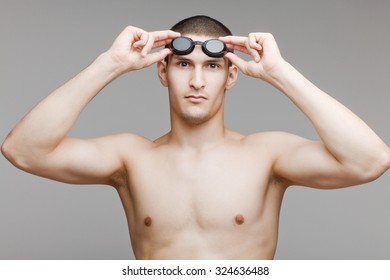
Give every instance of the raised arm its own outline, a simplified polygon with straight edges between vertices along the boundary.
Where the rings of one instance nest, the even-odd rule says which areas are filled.
[[[89,66],[75,77],[53,92],[41,102],[19,122],[6,139],[1,148],[3,155],[12,163],[23,170],[34,174],[69,183],[90,183],[113,184],[113,179],[123,166],[119,148],[125,142],[137,142],[139,138],[130,136],[126,137],[119,135],[85,140],[66,137],[68,133],[87,104],[109,83],[122,74],[146,67],[164,58],[170,52],[167,48],[156,52],[150,52],[154,48],[162,46],[180,34],[170,31],[158,31],[149,33],[136,27],[127,27],[116,39],[110,49],[101,55]]]
[[[229,47],[253,56],[253,61],[246,61],[231,53],[225,54],[243,73],[266,81],[281,91],[306,115],[313,125],[322,141],[315,142],[285,133],[275,133],[272,137],[272,144],[277,152],[275,156],[274,169],[275,174],[286,179],[292,184],[296,184],[322,188],[334,188],[364,183],[376,178],[386,171],[390,166],[390,150],[376,134],[359,118],[347,108],[330,96],[316,87],[282,58],[273,36],[266,33],[252,33],[247,37],[240,37],[232,36],[221,38],[227,43]]]

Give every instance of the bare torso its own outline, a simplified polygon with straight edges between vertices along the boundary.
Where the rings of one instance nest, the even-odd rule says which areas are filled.
[[[9,161],[19,168],[36,175],[71,184],[102,184],[115,186],[120,196],[128,221],[133,250],[137,259],[272,259],[276,250],[280,207],[285,190],[290,184],[326,189],[338,188],[366,183],[380,177],[390,166],[390,151],[386,144],[360,119],[348,109],[314,85],[282,58],[272,33],[251,33],[249,37],[231,36],[219,38],[230,48],[250,55],[254,59],[246,61],[229,51],[222,58],[209,57],[199,45],[186,55],[171,54],[171,49],[151,51],[170,42],[180,34],[168,30],[149,32],[129,25],[117,38],[110,49],[102,54],[88,67],[68,82],[54,91],[25,116],[15,127],[1,146],[1,151]],[[133,134],[121,134],[89,139],[67,137],[80,114],[94,97],[106,86],[121,75],[152,65],[157,63],[157,72],[162,85],[168,88],[171,128],[171,132],[153,142]],[[224,128],[224,100],[226,92],[235,86],[238,70],[251,77],[265,81],[283,93],[307,116],[321,140],[313,141],[287,133],[261,133],[245,137]],[[185,32],[194,41],[204,41],[215,37]],[[142,93],[139,83],[135,83],[133,90]]]
[[[266,146],[252,145],[250,139],[230,131],[222,143],[203,151],[197,151],[176,147],[170,144],[166,135],[154,142],[143,140],[139,147],[132,149],[133,156],[126,161],[128,176],[124,183],[118,189],[127,217],[133,249],[137,259],[272,259],[276,250],[280,206],[286,186],[272,176],[272,155]]]

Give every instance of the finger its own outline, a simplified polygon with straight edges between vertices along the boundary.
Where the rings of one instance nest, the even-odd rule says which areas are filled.
[[[114,45],[128,45],[130,39],[130,43],[132,47],[134,43],[134,42],[139,41],[142,35],[145,31],[139,28],[132,26],[127,26],[118,36],[115,40],[113,44]]]
[[[180,36],[180,34],[179,32],[175,32],[170,30],[164,30],[162,31],[155,31],[150,33],[155,37],[155,41],[159,41],[163,40],[172,39]]]
[[[228,48],[234,49],[247,54],[253,57],[256,62],[260,62],[260,56],[259,52],[262,48],[253,38],[238,36],[227,36],[218,38],[222,41],[224,41]]]
[[[255,37],[257,42],[263,47],[263,50],[267,50],[268,53],[272,53],[275,55],[279,55],[280,57],[280,52],[277,44],[274,37],[271,33],[254,33],[254,37]]]
[[[262,50],[262,46],[261,45],[257,43],[255,35],[252,33],[250,34],[249,34],[246,41],[245,40],[246,47],[248,51],[253,58],[256,63],[260,62],[261,57],[260,56],[260,51]]]
[[[181,35],[180,34],[180,33],[169,30],[165,30],[163,31],[157,31],[151,32],[150,31],[148,40],[145,45],[142,51],[141,55],[144,56],[148,53],[154,48],[156,48],[167,45],[168,44],[175,38]]]
[[[240,71],[246,74],[246,67],[248,62],[237,56],[236,54],[232,53],[228,53],[224,56],[241,70]]]
[[[247,39],[245,42],[245,44],[249,54],[253,57],[256,62],[259,62],[260,61],[260,57],[259,52],[255,49],[252,48],[249,41],[251,40]]]
[[[255,33],[250,33],[248,36],[249,42],[249,46],[252,48],[258,50],[256,51],[260,51],[262,50],[262,46],[258,43],[258,41],[257,37]]]
[[[152,34],[148,34],[148,38],[147,41],[144,46],[141,52],[141,55],[144,57],[150,52],[154,44],[154,36]]]
[[[146,44],[149,38],[149,33],[145,31],[142,30],[142,32],[140,31],[135,35],[138,36],[134,39],[137,41],[133,43],[133,47],[139,49],[143,48]]]
[[[256,34],[252,33],[250,33],[248,37],[248,39],[249,47],[255,50],[256,50],[256,54],[253,56],[255,61],[256,62],[260,62],[261,57],[260,54],[261,54],[263,49],[262,45],[258,43],[257,37]]]
[[[155,37],[155,41],[153,47],[154,48],[160,47],[162,46],[169,45],[172,41],[175,38],[169,38],[157,40],[156,39]]]
[[[166,48],[157,52],[151,53],[149,53],[146,57],[147,63],[146,61],[146,66],[149,66],[157,62],[162,60],[168,55],[171,53],[171,50],[167,48]]]
[[[153,47],[153,48],[157,48],[162,46],[169,45],[171,43],[172,39],[166,39],[168,40],[156,41],[154,42]]]
[[[250,54],[247,48],[245,47],[247,46],[241,46],[226,44],[227,48],[231,50],[235,50],[246,54],[249,55],[250,55]]]
[[[246,54],[250,56],[254,59],[255,62],[260,62],[260,54],[256,51],[258,50],[251,49],[250,47],[246,46],[240,46],[227,44],[227,46],[229,49],[233,49],[241,52]]]
[[[227,36],[225,37],[220,37],[219,39],[224,42],[227,48],[230,49],[235,50],[246,53],[246,54],[250,55],[250,54],[246,46],[245,40],[246,42],[246,37],[231,36]]]
[[[248,37],[238,36],[225,36],[223,37],[219,37],[219,39],[227,44],[237,45],[241,46],[245,46],[245,42],[247,38]]]

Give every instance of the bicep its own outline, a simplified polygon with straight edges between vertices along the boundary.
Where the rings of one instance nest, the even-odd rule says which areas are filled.
[[[118,136],[107,136],[101,138],[89,139],[65,138],[56,149],[37,162],[31,173],[51,179],[67,183],[76,184],[111,184],[111,178],[124,167],[118,147]]]
[[[286,134],[281,141],[276,141],[279,145],[278,151],[274,165],[274,170],[275,174],[289,181],[291,185],[298,185],[326,189],[339,188],[353,185],[361,183],[350,169],[345,166],[341,163],[329,152],[324,144],[320,141],[313,141],[299,137],[294,135]]]

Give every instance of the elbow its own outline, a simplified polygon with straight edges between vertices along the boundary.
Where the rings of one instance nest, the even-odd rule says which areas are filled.
[[[1,148],[1,152],[5,158],[9,160],[10,162],[11,160],[10,161],[11,157],[12,159],[10,150],[9,145],[9,141],[7,139],[2,143]]]
[[[378,170],[379,168],[379,176],[386,172],[390,167],[390,149],[386,147],[386,148],[381,154],[379,157]]]
[[[2,144],[1,147],[1,152],[6,159],[16,167],[23,170],[28,170],[28,164],[25,157],[22,156],[19,151],[22,149],[19,149],[13,145],[12,141],[9,136]]]
[[[383,169],[384,169],[383,173],[387,171],[390,167],[390,149],[388,148],[387,148],[384,154],[383,159]]]
[[[16,162],[16,158],[13,151],[12,146],[10,142],[9,137],[2,143],[1,148],[1,152],[6,159],[13,164],[16,165],[15,162]]]
[[[390,167],[390,149],[386,147],[387,148],[377,154],[375,158],[371,160],[364,170],[362,174],[363,176],[363,180],[368,182],[372,181],[376,179],[386,172]]]

